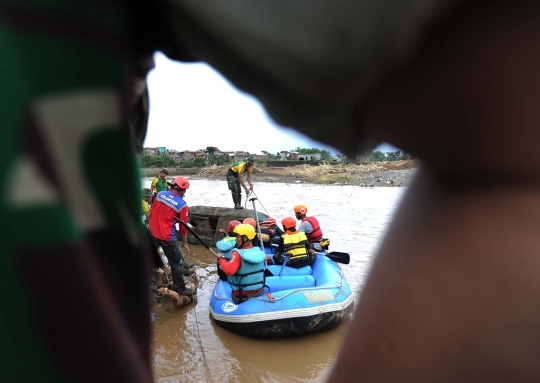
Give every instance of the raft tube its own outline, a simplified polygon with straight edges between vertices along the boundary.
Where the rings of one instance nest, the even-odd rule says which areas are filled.
[[[319,255],[311,268],[307,266],[300,269],[296,269],[285,266],[280,276],[281,266],[268,266],[275,276],[266,278],[265,295],[247,300],[237,305],[231,300],[231,288],[227,282],[218,280],[214,288],[210,303],[210,313],[217,325],[237,334],[255,338],[268,337],[287,337],[326,330],[337,326],[353,311],[354,301],[352,292],[339,265],[323,255]]]

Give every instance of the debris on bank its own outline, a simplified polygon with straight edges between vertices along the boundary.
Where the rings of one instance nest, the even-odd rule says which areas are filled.
[[[152,301],[158,306],[162,306],[165,302],[165,298],[170,299],[176,307],[182,307],[192,303],[196,303],[196,294],[193,298],[186,296],[179,296],[172,288],[173,284],[171,272],[170,268],[167,264],[161,249],[158,249],[166,265],[162,268],[155,270],[152,276],[150,288]],[[186,271],[184,277],[184,282],[187,288],[194,290],[198,287],[198,277],[194,267]]]
[[[316,166],[308,164],[286,167],[259,167],[255,163],[254,178],[256,182],[274,182],[320,184],[333,185],[348,185],[368,187],[374,187],[383,186],[388,187],[407,186],[413,178],[419,165],[416,160],[404,160],[402,161],[389,161],[374,163],[357,164],[335,163],[323,163]],[[227,166],[214,166],[203,168],[192,178],[213,179],[224,179],[224,175],[227,170]]]

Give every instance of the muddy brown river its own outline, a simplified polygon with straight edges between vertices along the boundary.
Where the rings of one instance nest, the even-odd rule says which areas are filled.
[[[154,307],[152,313],[154,374],[157,382],[164,383],[183,382],[323,382],[331,370],[351,318],[347,319],[337,327],[328,331],[296,337],[277,339],[251,339],[227,331],[216,325],[210,316],[208,304],[217,276],[214,257],[204,246],[191,246],[191,253],[185,255],[187,261],[195,263],[200,282],[198,290],[198,304],[180,308],[173,307],[169,300],[161,307]],[[406,188],[367,188],[351,186],[328,186],[297,184],[259,183],[255,181],[255,193],[258,198],[257,209],[274,217],[279,221],[286,216],[294,216],[293,207],[299,203],[308,206],[308,215],[317,216],[325,237],[331,240],[330,250],[350,253],[352,262],[348,265],[340,265],[357,299],[364,283],[374,255],[399,202]],[[201,205],[233,207],[233,203],[225,181],[190,180],[191,186],[184,198],[190,206]],[[152,179],[142,179],[143,187],[148,187]]]

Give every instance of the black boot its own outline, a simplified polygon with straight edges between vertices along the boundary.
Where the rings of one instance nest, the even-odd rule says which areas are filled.
[[[241,193],[235,193],[233,192],[232,194],[234,203],[235,205],[234,209],[243,209],[243,207],[241,205]]]

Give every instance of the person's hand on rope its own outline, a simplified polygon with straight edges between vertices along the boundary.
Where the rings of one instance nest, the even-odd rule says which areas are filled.
[[[249,184],[250,186],[249,190],[252,191],[253,191],[253,184],[251,183]]]

